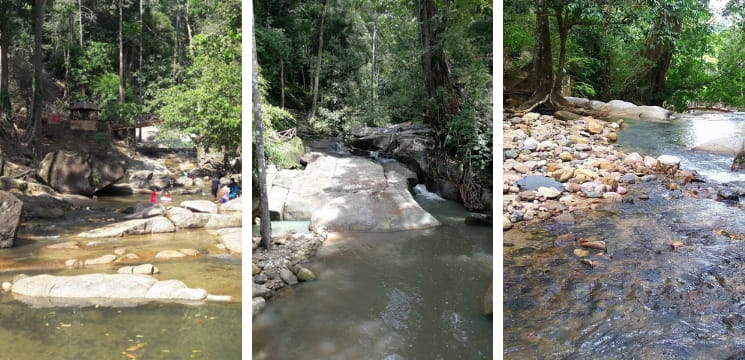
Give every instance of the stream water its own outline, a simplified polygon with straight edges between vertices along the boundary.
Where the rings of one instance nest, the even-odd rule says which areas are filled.
[[[698,199],[665,189],[662,182],[636,184],[629,197],[641,191],[649,193],[650,200],[637,200],[633,203],[617,203],[575,214],[576,224],[562,226],[553,221],[504,232],[504,320],[503,355],[505,359],[740,359],[745,357],[745,241],[745,219],[742,207],[709,199]],[[744,133],[745,114],[698,114],[684,116],[670,124],[632,122],[620,134],[618,144],[627,152],[636,151],[643,155],[676,155],[682,159],[682,168],[699,172],[708,181],[698,186],[705,188],[742,180],[744,176],[728,172],[733,157],[691,152],[692,147],[712,138]],[[575,255],[573,246],[553,246],[553,239],[570,231],[578,237],[605,239],[608,252],[592,251],[588,258],[592,266]],[[680,240],[687,245],[674,251],[670,244]]]
[[[467,213],[459,204],[417,194],[416,200],[445,225],[430,230],[371,234],[351,233],[329,238],[311,263],[305,265],[316,273],[319,280],[294,286],[269,300],[266,311],[253,322],[253,359],[367,359],[384,360],[419,359],[492,359],[492,319],[479,313],[479,299],[492,277],[492,228],[467,226],[462,222]],[[308,222],[273,222],[273,231],[292,229],[306,230]]]
[[[82,239],[75,236],[79,232],[104,225],[110,221],[122,219],[123,215],[109,211],[148,201],[148,195],[131,197],[101,198],[88,210],[70,212],[60,219],[24,223],[14,247],[0,250],[0,281],[12,281],[13,277],[21,273],[32,275],[43,273],[62,275],[71,275],[94,272],[114,273],[120,265],[103,265],[81,269],[64,269],[64,260],[76,258],[91,258],[113,253],[115,249],[124,249],[150,259],[158,250],[191,248],[201,251],[202,256],[164,261],[147,260],[160,268],[159,280],[173,279],[182,280],[188,287],[204,288],[211,294],[232,296],[232,302],[195,305],[154,302],[141,306],[122,308],[90,307],[52,308],[34,308],[14,299],[12,294],[0,291],[0,345],[3,349],[0,358],[11,359],[241,359],[241,258],[229,255],[215,246],[217,242],[215,237],[201,230],[142,236],[131,236],[113,239]],[[83,249],[59,250],[44,249],[45,246],[71,240],[77,240],[86,245]],[[174,203],[187,199],[176,197]]]

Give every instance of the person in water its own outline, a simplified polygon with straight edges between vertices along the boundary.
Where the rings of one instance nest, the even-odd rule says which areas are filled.
[[[229,188],[225,187],[222,191],[222,195],[219,201],[221,203],[225,203],[230,200],[230,192]]]
[[[164,190],[163,194],[161,197],[161,202],[171,202],[172,200],[172,198],[169,191],[165,190]]]
[[[151,204],[155,204],[157,201],[157,193],[155,189],[156,188],[151,188],[150,198],[150,202]]]
[[[218,192],[220,184],[220,177],[217,175],[215,175],[212,180],[211,188],[211,192],[214,198],[217,199],[218,195]]]

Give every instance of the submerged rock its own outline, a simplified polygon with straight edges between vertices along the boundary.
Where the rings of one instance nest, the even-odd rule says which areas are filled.
[[[266,302],[264,298],[262,297],[256,297],[252,299],[252,318],[255,318],[263,312],[266,307]]]
[[[128,235],[139,235],[161,233],[175,232],[176,228],[173,223],[162,216],[145,219],[137,219],[108,225],[101,228],[90,230],[77,235],[85,238],[94,238],[117,237]]]
[[[38,307],[59,306],[88,306],[92,305],[111,306],[129,306],[141,304],[154,300],[177,301],[202,301],[206,299],[208,294],[204,289],[188,288],[183,282],[176,280],[159,281],[152,276],[132,274],[89,274],[73,276],[55,276],[46,274],[28,277],[24,276],[18,276],[12,288],[12,292],[15,298],[30,305]]]

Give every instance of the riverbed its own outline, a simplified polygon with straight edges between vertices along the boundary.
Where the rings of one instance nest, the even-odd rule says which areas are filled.
[[[416,195],[417,202],[445,225],[427,230],[372,234],[354,233],[331,235],[311,262],[304,265],[317,274],[318,280],[304,283],[284,289],[268,301],[267,310],[253,321],[253,359],[259,359],[474,359],[492,359],[492,318],[480,315],[478,303],[492,276],[492,230],[488,227],[470,227],[463,224],[464,218],[468,213],[457,203]],[[307,229],[307,222],[275,223],[274,232],[281,228]]]
[[[86,209],[68,213],[61,219],[25,222],[20,229],[15,247],[0,251],[0,281],[10,281],[20,273],[31,275],[43,273],[58,275],[71,275],[96,272],[115,273],[121,264],[91,266],[84,269],[66,269],[63,264],[67,259],[96,257],[122,249],[146,258],[160,250],[189,248],[199,250],[201,256],[163,261],[147,260],[160,269],[159,280],[174,279],[181,280],[189,287],[205,289],[211,294],[232,296],[232,301],[224,303],[209,302],[199,305],[154,302],[136,307],[113,308],[99,307],[35,308],[14,299],[12,294],[0,291],[0,344],[4,345],[2,358],[75,359],[137,358],[154,359],[241,359],[241,257],[230,255],[218,247],[216,237],[203,230],[183,230],[173,233],[105,239],[84,239],[74,236],[79,232],[121,220],[125,215],[112,210],[147,202],[149,197],[145,195],[124,197],[102,197]],[[71,240],[80,241],[84,246],[80,249],[50,250],[44,246]],[[174,204],[188,198],[175,197]]]
[[[745,354],[745,317],[741,314],[745,303],[745,279],[742,272],[745,259],[745,221],[742,208],[736,203],[727,203],[708,198],[696,198],[690,191],[668,190],[662,180],[637,185],[626,197],[632,201],[605,204],[595,209],[585,209],[574,214],[575,224],[561,225],[554,221],[538,222],[504,233],[504,320],[503,355],[505,359],[546,358],[571,359],[711,359],[742,358]],[[681,158],[681,169],[698,171],[706,182],[695,184],[696,189],[713,189],[745,179],[742,174],[729,173],[732,156],[691,152],[692,147],[715,137],[742,133],[745,128],[745,113],[730,114],[686,115],[670,124],[631,122],[619,134],[618,143],[622,150],[651,156],[674,155]],[[573,245],[553,245],[556,237],[572,232],[578,238],[604,240],[608,248],[606,252],[590,250],[588,256],[578,256]],[[641,199],[640,194],[648,195],[648,200]],[[672,247],[677,241],[685,246]]]

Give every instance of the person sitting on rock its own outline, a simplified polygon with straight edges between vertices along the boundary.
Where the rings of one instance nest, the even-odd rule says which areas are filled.
[[[233,199],[239,196],[240,194],[240,187],[238,183],[232,178],[231,177],[228,187],[230,190],[229,195],[229,199]]]
[[[163,194],[160,199],[162,203],[163,202],[171,202],[172,200],[172,198],[169,191],[165,190],[164,190]]]

